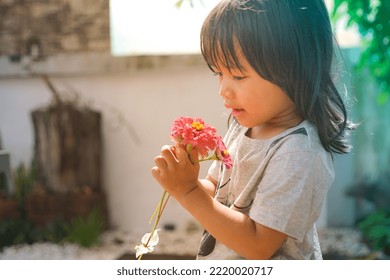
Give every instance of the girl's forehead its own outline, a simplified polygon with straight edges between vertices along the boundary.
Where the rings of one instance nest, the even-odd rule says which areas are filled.
[[[219,46],[209,51],[212,53],[209,55],[207,61],[211,68],[218,69],[226,69],[230,71],[238,71],[242,72],[249,66],[248,62],[240,47],[235,46],[234,49],[224,48]]]

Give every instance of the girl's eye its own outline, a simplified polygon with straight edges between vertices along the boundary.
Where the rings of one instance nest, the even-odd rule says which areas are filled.
[[[233,76],[235,75],[231,76],[232,79],[236,81],[240,81],[245,79],[246,78],[248,77],[244,76]],[[221,72],[215,72],[217,71],[213,72],[214,77],[215,76],[222,77],[223,75],[223,73]]]
[[[245,76],[233,76],[233,79],[237,81],[240,81],[246,78]]]

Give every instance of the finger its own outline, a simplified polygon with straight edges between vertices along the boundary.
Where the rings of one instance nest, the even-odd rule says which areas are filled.
[[[189,158],[192,164],[197,168],[199,168],[199,157],[198,153],[196,149],[192,149],[189,155]]]
[[[181,148],[176,148],[176,154],[179,164],[190,164],[194,165],[194,164],[191,159],[187,152],[188,151],[184,148],[183,148],[179,147]],[[195,158],[197,157],[197,153],[194,157]],[[194,161],[197,162],[197,160]]]
[[[154,166],[151,170],[152,175],[156,180],[160,177],[161,173],[160,169],[159,168],[155,166],[155,168]]]
[[[167,163],[164,157],[160,155],[158,156],[154,159],[154,163],[155,162],[157,168],[162,169],[166,169],[167,167]]]
[[[161,148],[161,152],[165,151],[169,151],[174,155],[172,156],[176,157],[175,152],[175,146],[171,145],[165,145]]]
[[[184,145],[180,143],[176,143],[173,147],[173,151],[175,151],[179,149],[181,149],[187,151],[187,145]]]
[[[161,152],[165,150],[169,150],[174,146],[169,145],[165,145],[161,147]]]
[[[172,150],[172,146],[164,146],[161,152],[161,155],[165,160],[167,164],[168,165],[172,165],[178,162],[178,161],[175,155]]]

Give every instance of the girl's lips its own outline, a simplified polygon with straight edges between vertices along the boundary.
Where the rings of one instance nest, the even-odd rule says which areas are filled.
[[[232,108],[232,114],[234,117],[238,117],[244,110],[240,109],[236,109]]]
[[[231,110],[232,111],[232,115],[235,117],[237,117],[243,113],[245,111],[242,109],[240,109],[232,107],[231,105],[225,104],[225,106],[226,108]]]

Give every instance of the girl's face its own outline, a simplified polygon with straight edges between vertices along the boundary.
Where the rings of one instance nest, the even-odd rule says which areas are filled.
[[[268,138],[273,136],[288,128],[296,125],[302,121],[302,119],[297,112],[294,104],[288,96],[277,86],[262,78],[249,64],[245,59],[241,59],[240,63],[245,70],[243,72],[238,69],[229,69],[221,67],[212,69],[219,77],[220,88],[219,93],[223,98],[225,107],[231,110],[232,114],[242,126],[250,128],[249,133],[251,138]]]

